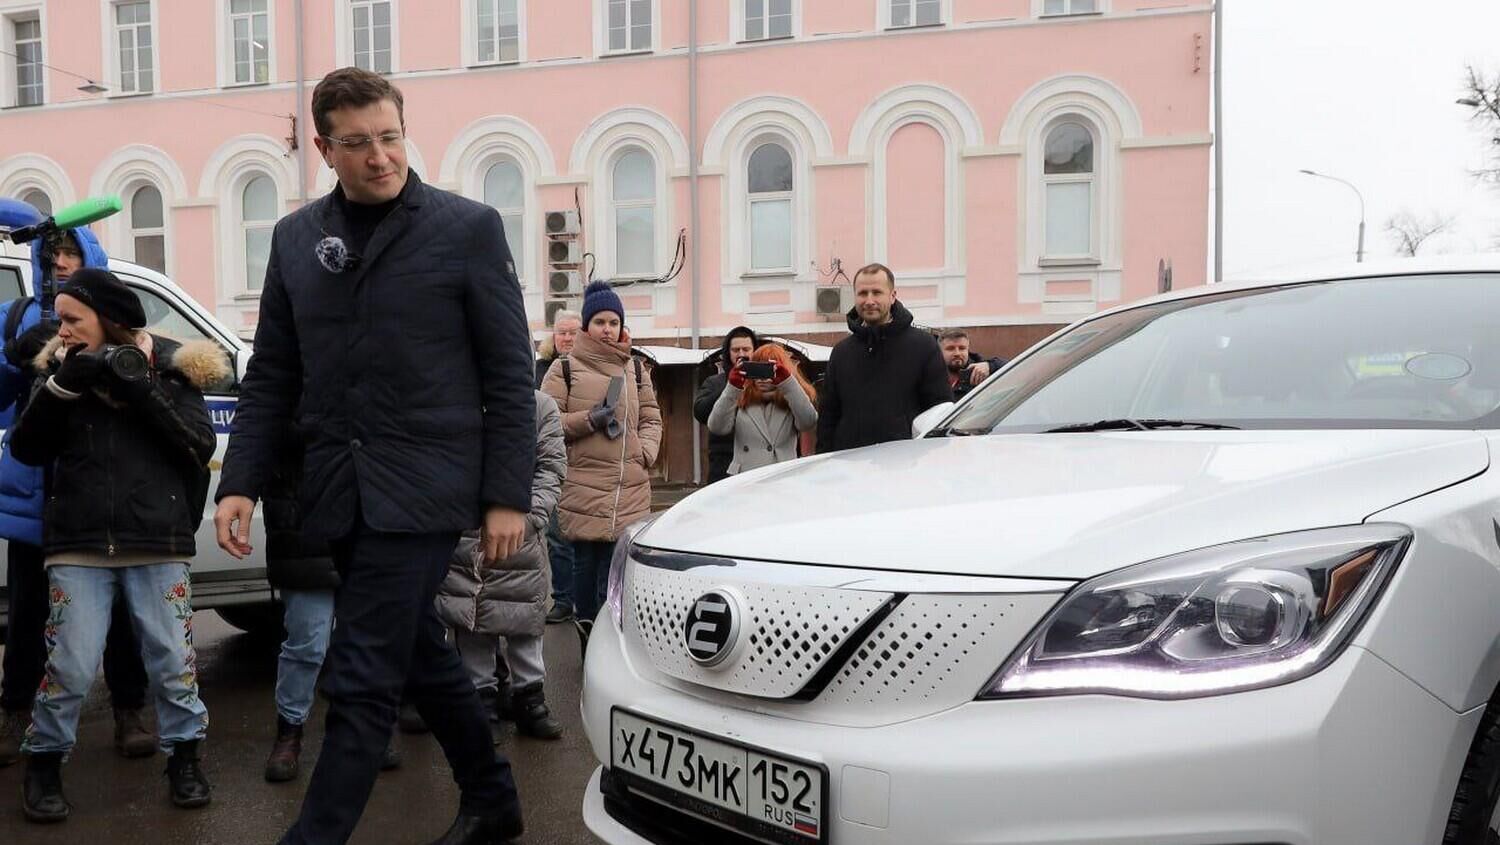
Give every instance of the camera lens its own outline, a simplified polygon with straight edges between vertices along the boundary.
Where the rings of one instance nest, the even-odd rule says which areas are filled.
[[[112,373],[121,381],[132,382],[140,380],[146,377],[148,368],[148,361],[143,351],[134,345],[123,345],[110,348],[105,354],[105,360]]]

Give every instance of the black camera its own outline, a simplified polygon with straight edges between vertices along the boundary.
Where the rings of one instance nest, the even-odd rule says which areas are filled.
[[[105,367],[121,382],[136,382],[146,378],[149,370],[149,363],[143,350],[134,345],[106,345],[101,348],[99,353],[103,360]]]

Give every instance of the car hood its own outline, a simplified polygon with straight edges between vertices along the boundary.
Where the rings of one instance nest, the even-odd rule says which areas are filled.
[[[1081,579],[1169,554],[1252,537],[1361,522],[1374,512],[1485,472],[1490,460],[1486,441],[1473,431],[1334,430],[1326,431],[1233,431],[999,435],[905,441],[780,464],[737,476],[694,493],[657,519],[636,541],[654,548],[719,556],[860,568],[1036,578]]]

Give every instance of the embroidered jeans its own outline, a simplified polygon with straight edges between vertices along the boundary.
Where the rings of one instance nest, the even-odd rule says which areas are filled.
[[[67,752],[74,746],[80,711],[100,663],[115,601],[124,601],[134,622],[154,697],[162,749],[169,754],[176,743],[204,737],[208,721],[206,708],[200,698],[192,637],[191,589],[186,563],[165,563],[121,568],[54,566],[48,568],[50,613],[45,632],[48,650],[46,671],[33,708],[32,725],[26,734],[25,749],[28,753]]]

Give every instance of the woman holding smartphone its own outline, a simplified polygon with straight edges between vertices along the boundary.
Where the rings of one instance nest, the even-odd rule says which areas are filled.
[[[816,428],[818,416],[815,404],[815,391],[784,347],[775,343],[766,343],[753,352],[749,361],[741,362],[728,372],[728,383],[710,413],[707,426],[712,434],[734,436],[733,457],[728,471],[731,475],[798,457],[799,434]]]
[[[42,538],[50,590],[47,667],[25,740],[24,812],[31,822],[58,822],[71,812],[62,790],[61,765],[75,743],[79,714],[99,663],[114,603],[124,602],[135,625],[155,700],[161,746],[168,756],[169,798],[179,807],[202,807],[210,802],[210,787],[200,768],[199,747],[207,726],[207,709],[199,697],[193,645],[189,562],[195,553],[194,536],[203,513],[215,436],[201,390],[229,376],[227,356],[212,342],[180,343],[142,331],[146,315],[134,293],[106,269],[81,269],[56,294],[59,334],[36,356],[36,370],[45,378],[17,423],[10,446],[18,461],[44,468],[46,496]]]
[[[649,515],[651,504],[650,466],[654,464],[661,445],[662,423],[656,396],[647,369],[632,356],[623,303],[608,282],[597,281],[587,287],[582,312],[585,333],[579,336],[570,356],[553,361],[541,387],[560,407],[568,457],[568,468],[557,513],[563,535],[574,544],[574,600],[580,632],[585,636],[603,601],[614,544],[626,526]]]

